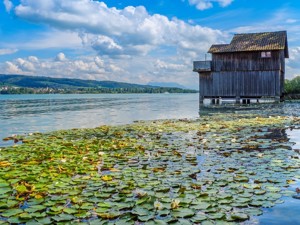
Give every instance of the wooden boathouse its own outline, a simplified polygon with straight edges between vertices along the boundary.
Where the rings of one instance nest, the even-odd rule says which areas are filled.
[[[211,61],[195,61],[193,71],[198,72],[199,76],[199,83],[200,103],[207,101],[211,103],[217,103],[229,101],[237,103],[263,102],[265,100],[278,102],[282,99],[284,92],[285,66],[285,58],[289,58],[287,36],[287,31],[278,31],[276,32],[250,33],[240,34],[235,34],[230,44],[222,44],[212,45],[207,53],[212,53]]]

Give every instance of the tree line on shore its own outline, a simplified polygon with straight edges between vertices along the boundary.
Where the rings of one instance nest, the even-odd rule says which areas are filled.
[[[285,94],[300,94],[300,76],[298,76],[290,80],[287,80],[286,78],[285,83]]]
[[[0,89],[0,94],[115,94],[119,93],[123,94],[136,93],[197,93],[197,91],[195,90],[177,88],[163,87],[156,87],[134,88],[88,88],[66,89],[44,88],[29,88],[23,87],[19,88],[13,87],[8,87]]]

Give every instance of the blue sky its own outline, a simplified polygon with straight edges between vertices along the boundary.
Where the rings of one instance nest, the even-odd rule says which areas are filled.
[[[290,57],[287,61],[286,78],[292,78],[300,74],[300,12],[300,0],[266,0],[262,1],[236,0],[125,0],[95,1],[87,0],[3,0],[0,6],[0,73],[9,74],[20,74],[41,76],[64,77],[85,79],[108,80],[146,84],[150,82],[175,82],[190,88],[198,88],[198,75],[192,72],[192,61],[197,60],[203,60],[208,49],[212,44],[229,42],[235,33],[274,31],[287,30],[288,36]]]

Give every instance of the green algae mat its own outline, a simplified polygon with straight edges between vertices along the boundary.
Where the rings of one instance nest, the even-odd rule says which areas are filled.
[[[263,213],[262,209],[272,207],[283,202],[282,197],[296,195],[295,192],[287,190],[288,186],[300,178],[300,163],[299,152],[293,150],[286,133],[287,129],[297,129],[300,119],[293,117],[267,116],[263,117],[247,114],[217,114],[209,116],[204,116],[196,120],[171,120],[139,122],[124,126],[103,126],[92,129],[72,129],[43,134],[38,133],[23,138],[23,144],[0,149],[0,224],[134,224],[139,225],[164,224],[238,224]]]

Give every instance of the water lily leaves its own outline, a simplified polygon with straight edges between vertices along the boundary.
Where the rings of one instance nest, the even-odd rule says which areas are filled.
[[[134,123],[130,125],[113,127],[103,126],[93,129],[75,129],[31,136],[30,141],[19,146],[6,148],[1,153],[1,165],[7,165],[0,168],[0,213],[12,223],[22,223],[26,222],[34,224],[72,223],[76,221],[80,224],[134,224],[135,222],[147,224],[229,224],[233,221],[247,220],[249,216],[262,214],[260,208],[282,203],[281,195],[295,195],[294,192],[283,191],[296,177],[300,167],[300,159],[290,150],[292,143],[289,143],[283,133],[284,125],[289,122],[287,118],[278,119],[244,114],[221,115],[205,116],[198,120],[172,120]],[[16,209],[20,206],[20,211],[14,212],[6,211]]]
[[[24,211],[21,209],[9,209],[4,211],[0,214],[4,217],[9,217],[17,215],[22,213]]]
[[[234,177],[234,180],[240,182],[248,182],[249,180],[249,178],[245,176],[238,176]]]
[[[162,220],[154,220],[152,221],[150,221],[143,224],[147,225],[168,225],[168,223]]]
[[[132,214],[140,216],[146,216],[150,214],[151,213],[148,209],[140,207],[136,207],[132,210]]]
[[[246,214],[247,213],[249,215],[254,216],[258,216],[263,214],[263,211],[261,209],[257,208],[249,208],[244,210]]]
[[[73,208],[64,208],[63,211],[64,212],[68,214],[74,214],[78,212],[79,211]]]
[[[172,214],[171,212],[172,216],[177,217],[183,218],[192,217],[194,214],[195,216],[195,211],[191,209],[185,208],[180,208],[173,210]]]
[[[235,220],[242,221],[246,220],[250,217],[246,214],[244,213],[233,213],[229,215],[231,216],[230,217]]]
[[[211,205],[211,204],[207,202],[197,201],[193,201],[191,207],[192,208],[198,210],[204,210],[212,206]]]
[[[75,218],[74,217],[74,216],[67,214],[62,214],[52,217],[52,219],[58,222],[65,221],[69,221]]]
[[[98,213],[98,216],[102,218],[103,219],[110,219],[108,220],[118,218],[120,216],[120,212],[112,211],[113,212],[102,213]]]
[[[40,224],[46,224],[44,225],[48,224],[52,224],[54,222],[52,221],[51,220],[49,217],[44,217],[46,218],[36,219],[36,221]]]
[[[225,218],[225,214],[221,213],[210,213],[212,214],[208,214],[208,217],[213,220],[220,219],[221,219]]]
[[[7,193],[12,192],[11,188],[7,187],[4,187],[0,188],[0,195],[6,194]]]
[[[138,216],[138,220],[144,222],[148,221],[154,218],[154,215],[153,215],[149,214],[151,215]]]
[[[281,191],[281,188],[272,186],[267,186],[266,189],[271,192],[277,192]]]
[[[197,213],[196,215],[191,218],[191,221],[195,223],[198,223],[207,219],[207,216],[205,214]]]
[[[32,217],[32,215],[28,214],[30,213],[25,212],[18,215],[18,217],[22,219],[31,219]]]

